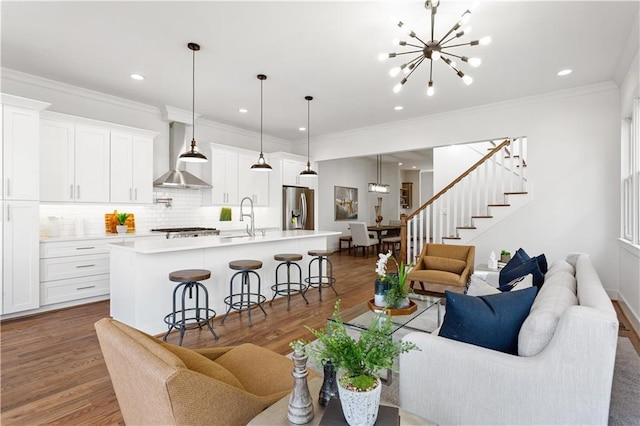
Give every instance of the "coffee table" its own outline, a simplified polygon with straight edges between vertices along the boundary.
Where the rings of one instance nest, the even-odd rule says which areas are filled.
[[[441,307],[442,297],[414,294],[409,297],[417,306],[416,311],[408,315],[392,315],[392,335],[400,330],[407,331],[420,331],[430,333],[441,325]],[[365,303],[344,311],[342,313],[343,322],[345,326],[356,330],[367,330],[371,325],[377,314],[384,310],[374,311],[370,310],[365,301]]]
[[[288,395],[263,411],[249,422],[248,425],[258,425],[262,426],[267,425],[271,426],[284,425],[294,425],[287,418],[288,405],[290,396]],[[314,418],[306,425],[311,426],[319,425],[325,409],[319,405],[318,400],[319,392],[323,382],[322,378],[317,378],[310,380],[308,384],[313,403],[314,413]],[[400,408],[399,412],[400,420],[400,425],[432,425],[436,424]]]

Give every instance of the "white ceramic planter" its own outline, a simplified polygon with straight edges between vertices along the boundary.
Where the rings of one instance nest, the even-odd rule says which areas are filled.
[[[340,380],[338,380],[338,389],[343,412],[345,419],[350,426],[372,426],[376,422],[378,413],[381,393],[381,382],[379,378],[377,385],[373,390],[366,392],[357,392],[346,389],[340,384]]]
[[[117,233],[127,233],[128,229],[128,226],[126,225],[117,225],[116,227]]]

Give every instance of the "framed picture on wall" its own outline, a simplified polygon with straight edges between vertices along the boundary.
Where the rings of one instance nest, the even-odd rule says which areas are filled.
[[[335,212],[335,221],[350,220],[358,220],[358,189],[349,187],[338,186],[334,186]]]

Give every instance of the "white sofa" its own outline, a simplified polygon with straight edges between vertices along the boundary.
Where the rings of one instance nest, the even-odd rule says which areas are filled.
[[[519,353],[528,351],[530,356],[512,355],[430,334],[414,332],[406,335],[403,340],[414,342],[421,349],[400,356],[400,404],[402,408],[442,425],[455,424],[508,424],[512,425],[535,424],[562,424],[566,425],[607,424],[618,331],[617,315],[587,254],[568,255],[567,260],[554,262],[545,276],[545,282],[520,331],[518,342]],[[552,281],[562,281],[565,288],[571,288],[576,297],[558,312],[559,290],[554,291]],[[575,273],[575,280],[568,274],[567,270]],[[536,345],[542,346],[534,356]]]

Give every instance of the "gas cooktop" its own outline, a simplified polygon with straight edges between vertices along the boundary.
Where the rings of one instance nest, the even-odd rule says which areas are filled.
[[[163,228],[151,229],[152,232],[161,232],[165,233],[167,239],[172,238],[184,238],[191,237],[206,236],[219,235],[220,231],[215,228],[197,227],[182,227],[180,228],[176,227],[174,228]]]

